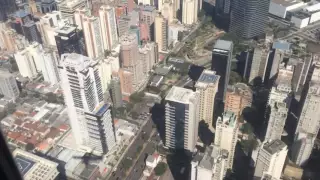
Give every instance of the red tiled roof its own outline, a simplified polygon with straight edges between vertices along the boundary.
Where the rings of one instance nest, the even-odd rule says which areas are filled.
[[[61,124],[58,128],[59,130],[64,132],[66,131],[71,127],[69,125],[65,124]]]
[[[20,135],[21,137],[21,133],[19,132],[9,132],[7,135],[8,138],[13,139],[17,139]]]
[[[14,122],[15,125],[20,126],[22,125],[23,121],[19,119],[16,119]]]
[[[50,130],[50,131],[47,135],[46,137],[49,138],[53,139],[59,135],[60,133],[60,131],[56,128],[52,127]]]
[[[20,136],[15,140],[21,143],[26,144],[27,142],[27,138],[23,135]]]

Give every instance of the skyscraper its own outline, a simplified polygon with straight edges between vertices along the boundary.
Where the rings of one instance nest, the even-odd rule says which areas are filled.
[[[85,16],[83,19],[83,31],[85,40],[86,48],[87,53],[89,58],[95,58],[104,56],[104,50],[103,46],[102,37],[100,29],[100,24],[99,19],[93,16]]]
[[[111,84],[110,92],[112,101],[113,103],[113,107],[117,108],[122,107],[122,95],[120,81],[119,77],[112,77]]]
[[[265,73],[269,57],[270,52],[269,51],[269,47],[264,45],[261,45],[255,48],[254,49],[252,60],[251,60],[249,65],[247,65],[251,68],[248,68],[249,73],[247,78],[249,83],[252,84],[253,84],[259,80],[261,81],[259,82],[263,82],[265,78]]]
[[[233,1],[229,0],[216,0],[215,5],[215,17],[217,26],[223,27],[222,28],[227,30],[229,28],[230,20],[231,2]]]
[[[214,103],[215,97],[218,90],[218,85],[220,77],[221,76],[216,75],[214,71],[208,70],[204,70],[200,76],[198,80],[195,85],[196,89],[200,94],[200,121],[203,120],[208,124],[210,129],[213,130],[213,121]]]
[[[14,76],[10,73],[6,71],[2,70],[0,70],[0,94],[4,95],[6,97],[10,98],[15,99],[19,96],[20,92],[18,88],[16,80]]]
[[[86,6],[87,1],[85,0],[57,0],[57,5],[58,9],[61,13],[63,18],[68,20],[71,23],[75,23],[74,18],[74,14],[76,10],[76,9],[81,8]]]
[[[103,44],[104,49],[107,50],[111,51],[118,43],[119,39],[118,40],[117,26],[115,14],[115,11],[113,7],[107,6],[103,5],[105,6],[101,6],[99,10],[99,14],[101,29]]]
[[[286,120],[288,112],[288,110],[286,106],[286,103],[282,102],[272,101],[270,105],[270,112],[271,110],[269,117],[268,124],[266,132],[265,139],[266,141],[271,140],[281,139],[281,138]]]
[[[57,84],[60,80],[60,78],[58,70],[58,56],[55,50],[54,49],[46,48],[45,48],[41,54],[38,55],[42,57],[43,62],[41,70],[41,71],[45,81],[50,83],[53,84]]]
[[[155,31],[154,37],[155,41],[158,45],[158,51],[161,52],[166,52],[168,49],[168,41],[167,43],[168,37],[168,20],[167,20],[160,14],[159,14],[155,17],[154,24],[154,33]]]
[[[26,38],[30,43],[35,42],[42,43],[41,37],[39,32],[34,21],[30,21],[26,23],[22,26],[24,34],[24,35]]]
[[[56,30],[55,38],[56,44],[58,50],[59,56],[60,56],[65,53],[76,53],[86,55],[87,53],[85,47],[85,41],[83,35],[83,31],[78,29],[77,27],[69,25],[66,25]]]
[[[224,149],[228,151],[228,158],[226,168],[228,169],[232,169],[235,152],[236,142],[237,144],[238,130],[238,126],[237,117],[233,112],[227,111],[222,114],[222,117],[219,117],[216,124],[216,128],[214,144],[218,146],[222,149]]]
[[[248,39],[258,36],[262,35],[265,31],[265,27],[268,19],[268,13],[270,0],[235,0],[237,1],[232,1],[231,9],[231,13],[230,26],[229,28],[230,32],[235,34],[243,38]]]
[[[204,153],[198,153],[194,158],[191,163],[191,180],[223,180],[225,176],[226,172],[226,167],[227,163],[228,153],[226,150],[224,150],[217,146],[214,145],[212,146],[207,147]]]
[[[213,49],[212,56],[212,63],[211,70],[215,71],[217,76],[218,74],[220,77],[218,88],[218,92],[215,98],[221,101],[224,102],[228,84],[229,83],[229,79],[231,68],[232,53],[233,49],[233,44],[231,41],[219,40],[218,40],[215,45]]]
[[[68,109],[68,114],[73,133],[76,140],[77,144],[88,147],[93,148],[96,153],[106,153],[116,144],[115,135],[111,113],[110,106],[104,103],[104,100],[99,71],[98,62],[95,61],[85,56],[77,54],[62,54],[59,67],[61,76],[61,84],[64,94],[64,99]]]
[[[316,64],[309,84],[309,88],[307,92],[307,96],[304,102],[299,120],[296,131],[295,136],[294,148],[292,156],[294,161],[297,165],[303,165],[306,163],[310,156],[314,142],[315,138],[319,132],[320,124],[320,65]]]
[[[199,111],[199,93],[191,90],[175,86],[173,86],[167,95],[165,99],[166,102],[165,107],[165,141],[164,143],[165,147],[172,149],[182,149],[186,150],[190,152],[194,152],[196,143],[198,138]]]
[[[76,9],[74,13],[74,20],[75,20],[74,24],[76,24],[78,29],[82,29],[84,28],[83,25],[83,20],[86,16],[90,16],[91,13],[89,9],[85,7],[81,7],[81,8]]]
[[[34,60],[27,49],[25,49],[20,51],[19,51],[16,53],[14,55],[17,65],[19,69],[19,73],[20,73],[22,77],[26,77],[32,79],[36,77],[38,75]]]
[[[306,82],[308,73],[311,67],[312,63],[312,56],[307,56],[302,59],[298,59],[296,60],[297,62],[295,66],[294,67],[292,83],[293,87],[293,91],[296,92],[297,92],[302,89]]]
[[[259,150],[258,155],[257,161],[255,166],[254,177],[256,178],[260,178],[264,176],[264,174],[267,174],[276,179],[280,179],[288,151],[286,144],[280,140],[272,140],[274,141],[269,141],[264,143],[261,145],[261,149]]]
[[[0,0],[0,21],[1,21],[5,22],[8,18],[8,15],[12,13],[17,9],[16,5],[15,0]]]
[[[198,18],[198,1],[200,0],[182,0],[182,23],[188,25],[190,25],[196,23]]]

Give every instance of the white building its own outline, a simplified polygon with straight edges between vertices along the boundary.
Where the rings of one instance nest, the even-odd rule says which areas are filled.
[[[86,48],[88,56],[88,57],[93,58],[101,57],[104,56],[104,50],[103,46],[102,37],[100,29],[100,25],[99,18],[97,18],[93,16],[86,16],[82,18],[82,23],[84,35]]]
[[[21,75],[21,76],[32,79],[36,77],[38,74],[34,60],[31,54],[29,53],[28,49],[23,49],[14,54],[15,59],[19,70],[19,72]]]
[[[112,78],[112,74],[116,74],[119,70],[120,66],[119,61],[119,57],[118,53],[113,52],[111,55],[105,58],[100,59],[99,62],[99,70],[101,79],[101,83],[103,91],[104,92],[109,89],[109,86]]]
[[[301,11],[297,11],[299,12],[295,12],[291,18],[291,22],[298,28],[303,28],[307,26],[308,26],[310,19],[309,14],[306,14],[308,13]]]
[[[179,87],[173,86],[170,91],[165,98],[166,102],[165,109],[165,147],[172,149],[184,149],[194,153],[196,143],[198,138],[199,111],[199,92],[193,92],[192,90]]]
[[[25,180],[36,180],[34,179],[41,180],[53,180],[58,178],[59,173],[57,169],[58,165],[59,164],[46,159],[20,149],[16,149],[12,154],[17,166],[21,173],[21,174]]]
[[[314,142],[315,138],[319,132],[320,124],[320,66],[316,65],[310,82],[309,87],[306,98],[304,102],[302,110],[297,127],[296,132],[294,146],[292,153],[292,158],[293,156],[294,162],[298,165],[303,165],[306,163],[310,156]]]
[[[168,46],[172,45],[174,48],[175,42],[176,44],[179,40],[179,31],[181,34],[184,30],[185,32],[185,27],[181,24],[176,23],[172,23],[168,25]]]
[[[213,130],[213,122],[214,102],[216,93],[217,93],[220,76],[216,75],[214,71],[208,70],[204,70],[195,85],[195,86],[197,90],[200,94],[200,121],[203,120],[208,124],[210,129]]]
[[[168,23],[171,23],[176,16],[176,11],[175,13],[173,2],[169,1],[165,1],[162,5],[162,7],[161,14],[162,14],[164,18],[168,20]]]
[[[105,6],[101,6],[99,10],[99,14],[101,29],[102,38],[103,42],[103,46],[105,50],[109,50],[110,51],[117,46],[117,45],[119,41],[117,30],[117,27],[115,15],[115,11],[113,7],[103,5]]]
[[[232,112],[227,111],[223,113],[222,117],[218,117],[216,125],[216,129],[215,136],[214,144],[218,146],[223,149],[227,150],[229,154],[228,155],[227,167],[228,169],[232,169],[233,165],[233,161],[235,152],[235,147],[237,142],[238,132],[238,126],[237,119],[236,115]]]
[[[266,174],[270,175],[271,177],[276,179],[280,179],[288,151],[286,144],[280,140],[272,140],[274,141],[269,141],[262,144],[259,151],[257,160],[254,173],[254,177],[259,178],[261,178]]]
[[[41,71],[44,78],[44,81],[48,82],[51,84],[57,84],[60,80],[58,68],[58,56],[56,51],[52,49],[45,48],[43,52],[40,54],[39,55],[42,59],[43,61]]]
[[[83,24],[83,22],[84,18],[91,15],[91,13],[89,9],[85,7],[81,7],[81,8],[76,9],[74,15],[74,24],[77,25],[78,29],[84,29]]]
[[[84,56],[77,54],[63,54],[61,57],[59,69],[60,69],[61,80],[61,84],[64,94],[64,99],[68,109],[68,114],[73,133],[76,140],[77,144],[87,147],[93,148],[96,153],[107,153],[115,144],[115,133],[113,127],[113,122],[109,105],[104,103],[103,90],[102,91],[98,62]]]
[[[181,0],[183,1],[182,6],[182,23],[188,25],[190,25],[196,23],[198,18],[198,1],[200,0]]]
[[[2,70],[0,70],[0,94],[4,95],[4,96],[12,99],[16,99],[19,95],[20,94],[15,77],[9,72]]]
[[[268,124],[265,137],[265,140],[272,140],[281,139],[281,138],[283,131],[284,126],[286,121],[288,110],[286,107],[286,104],[283,102],[272,101],[270,105],[270,112],[271,110],[269,117]]]
[[[194,158],[191,163],[191,180],[223,180],[226,174],[227,168],[228,152],[225,150],[221,149],[217,146],[209,146],[204,153],[198,153]]]
[[[85,0],[57,0],[57,2],[58,10],[60,11],[63,18],[63,19],[67,19],[70,23],[75,23],[74,18],[74,14],[77,8],[78,9],[86,6],[87,1]]]
[[[286,18],[287,14],[287,12],[298,8],[303,6],[306,4],[302,1],[298,0],[271,0],[269,8],[269,13],[273,15],[277,16],[281,18]]]

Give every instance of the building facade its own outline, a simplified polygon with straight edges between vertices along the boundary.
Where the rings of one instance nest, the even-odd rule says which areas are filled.
[[[198,13],[199,7],[198,9],[199,0],[182,0],[182,23],[188,25],[190,25],[196,23],[198,18]]]
[[[0,94],[4,95],[4,96],[12,99],[16,99],[19,96],[20,92],[18,87],[17,84],[15,77],[10,73],[6,71],[2,70],[0,70]]]
[[[115,11],[113,7],[107,6],[101,6],[99,10],[99,14],[101,29],[102,38],[103,42],[103,46],[105,50],[109,50],[110,51],[114,48],[115,48],[119,41],[117,29],[117,24],[115,15]]]
[[[196,143],[198,138],[199,111],[199,93],[191,90],[179,87],[173,86],[167,95],[165,99],[166,103],[165,108],[165,140],[164,144],[166,148],[173,149],[183,149],[190,152],[194,152]]]
[[[288,112],[288,110],[286,106],[286,103],[282,102],[272,101],[270,105],[270,113],[265,138],[266,141],[271,140],[281,139]]]
[[[161,14],[159,14],[155,17],[154,24],[154,39],[155,41],[158,45],[158,51],[161,52],[166,52],[168,49],[168,20],[164,18]]]

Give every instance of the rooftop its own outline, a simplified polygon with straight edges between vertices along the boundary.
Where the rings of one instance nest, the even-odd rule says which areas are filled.
[[[296,0],[274,0],[270,1],[276,4],[278,4],[282,6],[287,7],[300,3],[302,3],[302,1]]]
[[[302,19],[309,18],[310,16],[310,14],[309,13],[302,10],[298,11],[297,11],[293,13],[293,16],[297,18]]]
[[[215,74],[215,71],[208,70],[204,70],[200,76],[197,82],[196,83],[195,87],[198,88],[204,87],[205,88],[208,86],[206,85],[213,84],[217,84],[219,82],[220,76]]]
[[[14,159],[19,170],[23,176],[32,168],[35,163],[35,162],[20,155],[16,155],[14,158]]]
[[[215,44],[214,49],[217,49],[229,51],[231,50],[233,45],[232,41],[220,40],[219,38]]]
[[[265,143],[263,147],[263,149],[265,149],[268,153],[273,154],[274,154],[282,150],[282,149],[286,147],[286,145],[283,141],[276,139],[278,140],[274,140],[270,142]]]
[[[271,48],[276,49],[283,50],[287,51],[291,49],[290,48],[291,44],[285,41],[277,41],[273,43],[273,47]]]
[[[166,100],[169,101],[177,102],[185,104],[189,104],[190,100],[192,100],[195,96],[195,92],[191,91],[193,90],[183,88],[181,87],[173,86],[169,92],[166,97]]]

